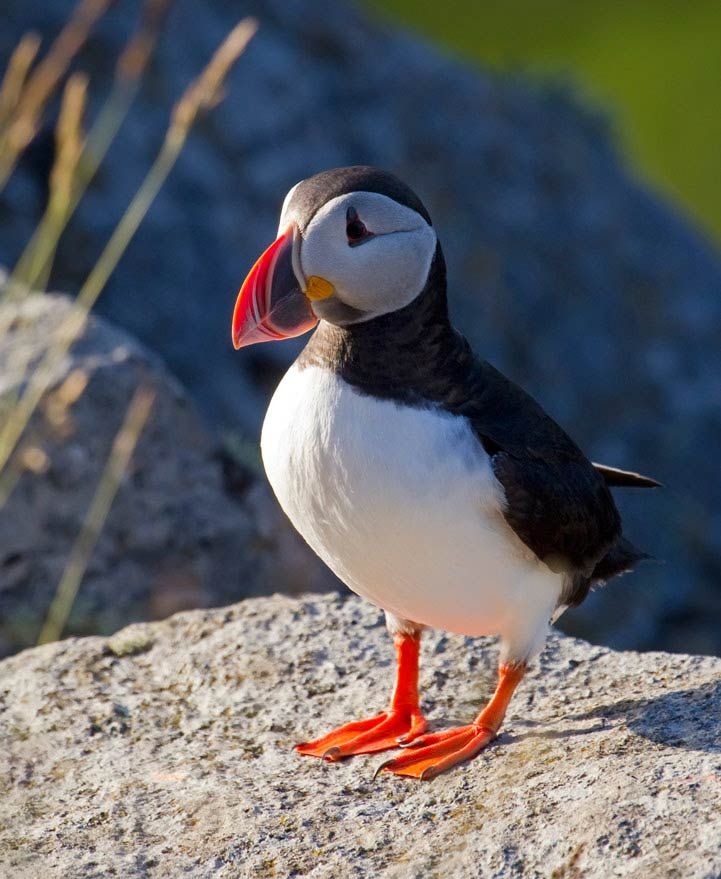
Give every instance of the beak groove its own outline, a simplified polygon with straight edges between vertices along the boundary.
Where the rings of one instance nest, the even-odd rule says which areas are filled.
[[[313,328],[318,320],[312,310],[309,300],[302,291],[294,268],[299,262],[297,251],[300,243],[300,236],[296,226],[292,223],[263,253],[253,266],[240,289],[236,300],[232,321],[232,339],[235,349],[258,343],[278,340],[298,336]]]

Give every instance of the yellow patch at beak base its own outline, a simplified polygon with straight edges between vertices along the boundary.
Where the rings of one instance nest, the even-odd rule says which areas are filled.
[[[316,301],[326,299],[330,297],[335,292],[332,284],[320,276],[310,276],[307,280],[307,286],[304,294],[311,300]]]

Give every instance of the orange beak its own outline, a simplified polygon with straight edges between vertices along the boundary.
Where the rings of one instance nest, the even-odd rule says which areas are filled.
[[[318,320],[311,307],[310,301],[302,290],[294,269],[294,249],[299,245],[299,233],[292,223],[281,236],[263,252],[252,268],[240,289],[235,306],[232,321],[232,341],[236,350],[247,345],[289,338],[301,335],[314,327]]]

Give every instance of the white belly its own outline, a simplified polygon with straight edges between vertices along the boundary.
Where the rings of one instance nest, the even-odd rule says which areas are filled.
[[[561,577],[539,562],[508,526],[502,514],[503,492],[491,469],[489,458],[473,435],[467,420],[433,409],[418,409],[360,394],[327,369],[293,366],[282,380],[270,404],[263,428],[261,446],[266,472],[280,504],[304,539],[350,589],[401,618],[468,635],[499,634],[523,652],[522,640],[531,651],[538,647],[563,585]]]

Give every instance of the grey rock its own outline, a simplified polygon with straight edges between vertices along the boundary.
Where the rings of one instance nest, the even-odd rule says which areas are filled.
[[[28,429],[21,453],[30,447],[46,456],[42,468],[22,468],[20,479],[5,506],[0,509],[0,656],[34,643],[132,395],[140,383],[150,384],[157,394],[153,410],[90,561],[70,622],[70,633],[110,632],[131,620],[161,618],[180,609],[226,603],[265,590],[274,582],[294,592],[329,586],[329,576],[292,531],[256,473],[234,462],[234,480],[226,479],[229,462],[181,387],[155,356],[126,333],[92,316],[81,339],[59,365],[52,383]],[[57,326],[70,309],[67,297],[33,295],[21,305],[0,304],[0,323],[11,310],[11,330],[0,339],[0,397],[21,387],[46,346],[49,327]],[[70,376],[88,383],[77,401],[60,404]]]
[[[252,599],[224,610],[186,612],[164,622],[138,625],[112,638],[73,639],[24,652],[0,664],[0,872],[12,877],[195,877],[409,877],[611,877],[710,879],[721,874],[721,659],[687,655],[620,653],[554,634],[517,694],[500,738],[474,761],[429,783],[383,775],[371,780],[382,754],[330,765],[294,754],[293,742],[384,707],[392,671],[390,642],[378,612],[361,600],[332,597]],[[495,684],[495,650],[490,641],[428,632],[424,640],[421,681],[424,705],[435,727],[464,721],[474,715]],[[122,641],[143,645],[139,650],[117,649]]]
[[[364,162],[385,166],[406,178],[428,204],[446,251],[454,316],[480,352],[537,396],[594,459],[648,471],[668,485],[664,492],[622,499],[630,538],[665,562],[599,593],[562,623],[572,631],[618,646],[662,646],[674,650],[721,653],[721,517],[721,477],[715,452],[721,433],[721,263],[713,247],[668,205],[633,179],[617,155],[605,119],[580,103],[566,84],[545,84],[464,68],[420,42],[374,22],[337,0],[257,0],[239,7],[228,0],[210,0],[200,9],[192,0],[177,0],[150,76],[97,183],[86,198],[58,253],[55,286],[74,290],[85,275],[161,141],[169,108],[240,14],[257,14],[262,29],[231,77],[226,101],[200,125],[99,303],[100,310],[159,352],[213,420],[255,438],[271,388],[303,342],[260,346],[236,356],[229,343],[229,320],[236,291],[249,266],[274,233],[281,198],[296,180],[328,166]],[[0,199],[0,260],[11,265],[42,209],[50,140],[41,137]],[[128,0],[120,0],[78,63],[91,73],[96,104],[107,90],[110,73],[137,7]],[[0,56],[5,58],[26,27],[55,34],[75,0],[5,0]]]

